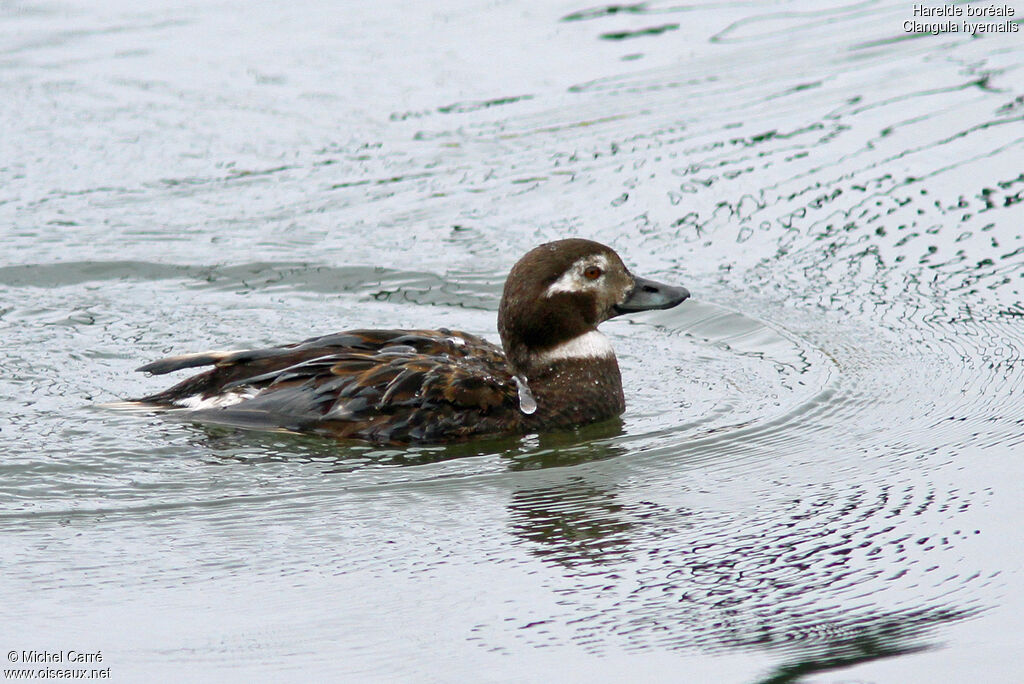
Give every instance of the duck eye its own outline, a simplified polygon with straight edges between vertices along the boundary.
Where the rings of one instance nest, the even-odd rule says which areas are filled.
[[[602,270],[597,266],[592,265],[586,268],[583,273],[586,278],[591,280],[595,280],[602,275]]]

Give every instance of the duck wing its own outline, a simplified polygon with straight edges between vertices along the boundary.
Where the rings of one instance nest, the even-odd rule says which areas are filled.
[[[137,400],[150,405],[193,409],[191,416],[203,421],[252,428],[324,433],[383,442],[438,441],[497,431],[515,431],[520,422],[516,385],[501,349],[477,336],[443,329],[435,331],[411,330],[357,330],[314,338],[295,344],[256,350],[220,351],[171,357],[144,366],[138,370],[158,374],[209,365],[213,367],[165,391]]]

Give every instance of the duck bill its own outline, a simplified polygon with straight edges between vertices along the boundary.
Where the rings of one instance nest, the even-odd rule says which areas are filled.
[[[616,315],[652,310],[668,309],[676,306],[691,296],[689,291],[684,288],[660,283],[647,279],[634,276],[634,286],[623,302],[614,307]]]

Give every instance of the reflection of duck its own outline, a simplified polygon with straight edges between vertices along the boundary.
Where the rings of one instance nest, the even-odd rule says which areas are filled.
[[[567,568],[577,567],[591,575],[597,567],[621,562],[629,555],[633,540],[633,526],[625,506],[618,500],[614,488],[606,488],[576,477],[557,485],[515,491],[509,504],[511,533],[527,543],[532,555]]]
[[[690,296],[686,290],[632,276],[613,249],[589,240],[571,239],[540,245],[515,264],[505,284],[497,322],[505,351],[479,337],[449,330],[356,330],[314,338],[296,344],[253,350],[207,352],[166,358],[139,368],[156,375],[199,366],[214,367],[162,392],[137,400],[141,404],[191,410],[191,416],[206,422],[247,427],[319,433],[384,442],[443,441],[490,433],[525,433],[572,427],[616,416],[625,409],[620,372],[611,346],[596,325],[622,313],[674,307]]]

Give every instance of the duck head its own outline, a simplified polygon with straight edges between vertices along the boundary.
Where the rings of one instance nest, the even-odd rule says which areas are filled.
[[[515,264],[506,281],[499,309],[498,326],[506,356],[516,371],[530,377],[532,371],[557,359],[615,358],[610,344],[597,330],[598,324],[621,314],[675,307],[690,296],[685,288],[660,283],[632,275],[614,250],[598,242],[574,238],[543,244],[530,251]]]

